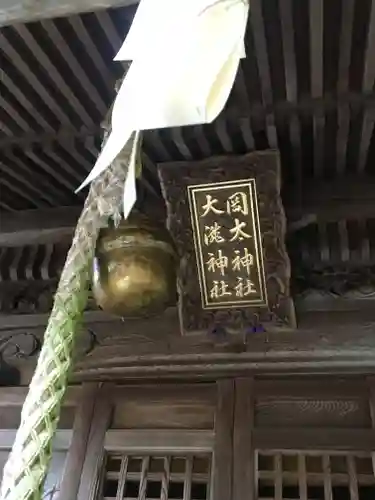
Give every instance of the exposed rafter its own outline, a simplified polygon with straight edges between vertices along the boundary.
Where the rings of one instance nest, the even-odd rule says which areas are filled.
[[[20,148],[27,148],[35,144],[43,146],[56,142],[65,143],[70,141],[73,139],[90,139],[88,138],[99,136],[101,132],[100,124],[93,124],[89,127],[83,127],[78,130],[72,126],[61,127],[55,131],[45,131],[41,133],[34,132],[30,130],[21,136],[14,135],[7,137],[2,137],[0,140],[0,150],[5,152],[10,151],[15,147]]]
[[[36,0],[30,2],[29,0],[2,0],[0,7],[0,25],[7,25],[17,23],[33,21],[40,19],[52,18],[57,17],[66,16],[78,13],[108,8],[111,8],[133,5],[138,3],[138,0],[45,0],[41,2]]]
[[[312,222],[336,222],[343,220],[375,218],[375,177],[366,176],[344,176],[340,178],[329,181],[317,180],[309,182],[301,192],[301,203],[295,203],[292,198],[286,194],[288,201],[286,208],[291,230],[296,229]]]
[[[286,205],[290,232],[294,232],[311,224],[337,222],[354,219],[368,219],[375,218],[375,178],[371,177],[351,176],[344,177],[330,182],[322,181],[311,182],[301,194],[303,204],[297,203],[288,197],[290,201]],[[9,215],[0,222],[0,246],[14,246],[22,242],[38,239],[43,242],[48,234],[58,242],[59,237],[72,232],[77,220],[80,209],[75,207],[64,207],[38,210],[22,211]],[[47,198],[48,192],[43,197],[43,188],[39,183],[33,184],[27,176],[21,176],[22,184],[28,188],[40,191],[41,199]],[[144,158],[144,169],[155,176],[155,167],[145,153]],[[10,168],[5,170],[11,175],[19,175]],[[152,185],[148,185],[150,190],[154,189]],[[23,165],[19,164],[18,169]]]
[[[55,241],[59,241],[67,236],[71,236],[81,211],[81,207],[64,207],[60,208],[35,210],[16,212],[1,218],[0,227],[0,247],[40,243]]]

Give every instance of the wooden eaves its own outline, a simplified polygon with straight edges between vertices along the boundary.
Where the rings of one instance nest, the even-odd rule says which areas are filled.
[[[0,0],[0,26],[51,18],[108,8],[113,8],[127,6],[138,3],[138,0],[40,0]]]

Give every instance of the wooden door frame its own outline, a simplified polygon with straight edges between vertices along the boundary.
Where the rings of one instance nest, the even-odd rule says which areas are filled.
[[[115,401],[123,401],[127,394],[132,398],[145,385],[120,387],[114,384],[86,384],[85,395],[77,411],[69,457],[63,483],[64,500],[96,500],[102,478],[103,467],[107,451],[125,451],[131,453],[157,452],[172,453],[182,451],[201,452],[212,451],[212,478],[211,500],[255,500],[257,483],[257,453],[262,451],[283,450],[287,452],[325,452],[371,452],[375,471],[375,382],[373,378],[349,379],[326,379],[324,384],[320,379],[255,380],[249,376],[216,381],[213,385],[216,396],[214,425],[211,430],[183,429],[174,430],[136,429],[111,429],[111,420]],[[349,427],[331,426],[323,421],[318,427],[298,424],[294,429],[282,423],[276,426],[258,421],[259,401],[269,401],[272,409],[272,401],[283,401],[288,398],[292,401],[327,400],[348,401],[357,399],[366,402],[369,418],[366,424],[357,423]],[[168,385],[169,397],[173,388],[177,392],[182,390],[177,383]],[[191,384],[191,391],[198,389],[202,384]],[[199,398],[203,403],[206,392],[201,390]],[[163,385],[155,385],[163,391]],[[274,419],[278,409],[274,408]]]
[[[231,498],[232,488],[233,425],[234,403],[234,380],[221,380],[215,385],[217,393],[214,428],[210,430],[188,429],[169,430],[147,429],[132,429],[116,430],[109,428],[115,399],[119,392],[113,384],[104,384],[97,393],[94,411],[81,473],[81,478],[77,496],[77,500],[96,500],[101,486],[103,469],[106,453],[112,451],[125,451],[141,453],[146,452],[183,453],[212,453],[211,486],[210,498],[217,500],[227,500]],[[119,394],[126,394],[125,388]]]

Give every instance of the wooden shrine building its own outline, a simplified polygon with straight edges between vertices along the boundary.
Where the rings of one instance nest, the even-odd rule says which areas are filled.
[[[165,221],[179,255],[178,300],[158,317],[123,320],[102,311],[90,300],[76,350],[76,362],[62,412],[52,465],[45,487],[45,498],[51,500],[204,500],[371,500],[375,493],[375,0],[251,0],[245,52],[227,107],[213,124],[145,132],[143,148],[143,175],[139,181],[137,208],[155,221]],[[103,121],[115,96],[115,82],[122,76],[126,66],[112,61],[129,28],[137,5],[131,0],[0,0],[0,470],[5,462],[19,424],[20,412],[35,365],[59,276],[86,193],[73,194],[92,167],[100,150]]]

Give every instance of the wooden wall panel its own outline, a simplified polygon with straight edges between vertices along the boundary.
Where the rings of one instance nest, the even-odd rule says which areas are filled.
[[[202,494],[202,488],[196,484],[194,478],[197,474],[196,465],[202,458],[211,464],[213,455],[217,450],[218,457],[213,466],[213,476],[219,484],[216,491],[231,492],[231,468],[233,421],[234,385],[233,381],[217,384],[168,384],[128,386],[116,386],[109,384],[102,387],[97,394],[77,499],[82,500],[92,500],[103,495],[109,499],[122,497],[126,488],[127,474],[131,473],[130,482],[134,481],[134,471],[127,471],[126,464],[142,461],[138,487],[139,491],[134,498],[149,498],[150,492],[155,490],[155,482],[159,477],[152,468],[157,460],[171,462],[170,475],[177,456],[177,461],[186,460],[186,476],[183,482],[183,498],[187,500],[198,497],[192,496],[197,487]],[[120,469],[113,470],[114,462],[121,463]],[[206,484],[206,493],[211,487],[211,479]],[[175,488],[177,484],[172,484],[171,489]],[[211,477],[211,465],[208,474]]]
[[[154,386],[119,388],[115,390],[115,398],[114,413],[111,428],[116,429],[143,429],[186,429],[190,428],[197,429],[212,429],[214,424],[215,400],[215,384],[199,384],[191,385],[181,384],[165,386]]]
[[[255,425],[260,428],[269,427],[281,428],[286,427],[293,427],[318,428],[322,426],[340,429],[349,428],[370,429],[371,423],[367,390],[364,379],[334,379],[326,377],[321,379],[305,378],[298,380],[273,381],[269,382],[265,381],[256,383],[255,418]]]

